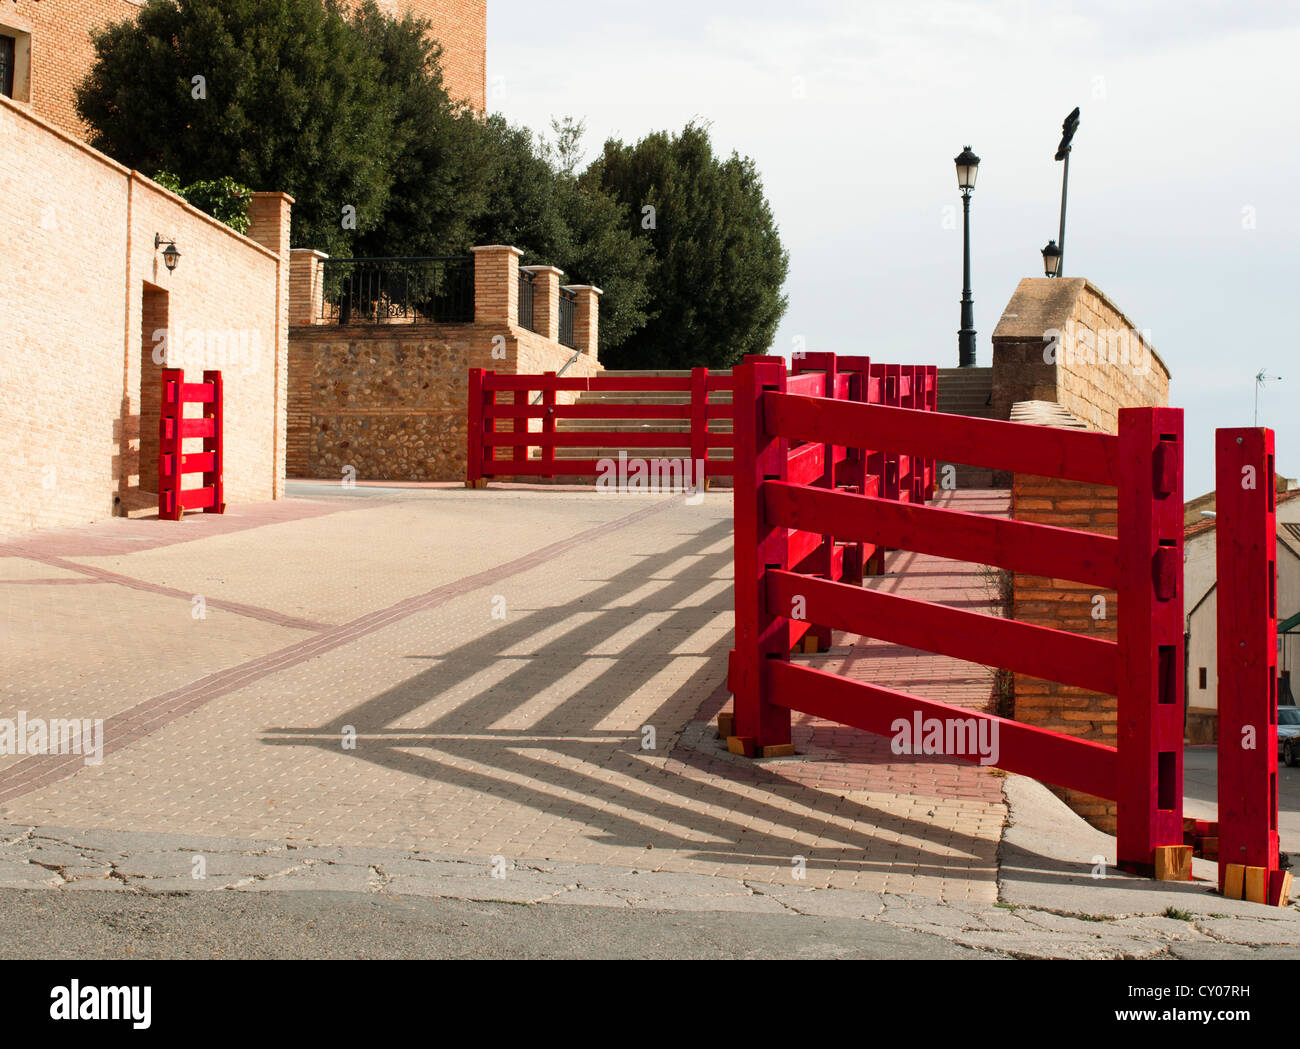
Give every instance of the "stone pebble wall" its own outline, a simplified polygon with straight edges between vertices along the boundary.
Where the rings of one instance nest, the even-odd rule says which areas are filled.
[[[387,328],[306,326],[290,329],[289,476],[328,479],[342,478],[346,467],[354,468],[356,481],[464,481],[467,453],[468,372],[474,367],[506,374],[529,374],[560,370],[574,352],[522,329],[503,330],[471,325],[438,325],[408,329],[400,335]],[[602,369],[589,355],[583,354],[566,373],[566,377],[589,376]],[[492,358],[493,335],[506,337],[506,359]],[[560,396],[562,403],[572,403],[573,394]]]

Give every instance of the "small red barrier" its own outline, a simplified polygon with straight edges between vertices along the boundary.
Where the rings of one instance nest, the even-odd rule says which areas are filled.
[[[896,718],[937,718],[974,726],[1000,738],[999,767],[1119,802],[1118,861],[1128,870],[1185,877],[1182,830],[1181,706],[1182,645],[1182,418],[1179,409],[1122,409],[1119,436],[937,414],[931,370],[869,364],[857,371],[867,398],[835,401],[788,375],[780,358],[748,362],[735,373],[735,565],[736,647],[731,656],[728,682],[735,698],[733,750],[758,755],[790,752],[792,711],[799,711],[888,735]],[[811,623],[844,629],[882,640],[1118,695],[1119,745],[1112,747],[834,675],[790,662],[790,640]],[[1119,590],[1118,641],[1088,637],[861,588],[825,572],[825,562],[804,560],[830,537],[836,542],[866,542]],[[922,505],[933,489],[935,459],[1119,487],[1119,537],[993,518]],[[814,449],[848,450],[847,461],[869,465],[834,485],[801,463]],[[977,762],[981,755],[953,753]]]
[[[205,371],[202,383],[185,383],[182,369],[163,369],[161,383],[160,439],[158,471],[158,512],[160,519],[179,521],[185,510],[201,510],[206,513],[224,513],[225,507],[222,475],[223,465],[223,392],[221,371],[215,370]],[[182,488],[182,479],[186,474],[203,473],[202,487]],[[184,452],[184,440],[199,438],[203,441],[202,452]],[[189,402],[203,405],[201,418],[186,418],[185,407]]]
[[[1280,869],[1278,819],[1276,510],[1274,432],[1263,428],[1220,429],[1216,433],[1216,513],[1218,697],[1218,882],[1224,895],[1284,906],[1288,903],[1290,874]]]

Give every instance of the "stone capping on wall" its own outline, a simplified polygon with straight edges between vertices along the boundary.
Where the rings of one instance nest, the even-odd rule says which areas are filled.
[[[1089,426],[1071,413],[1063,406],[1055,402],[1033,400],[1014,403],[1011,409],[1010,421],[1016,423],[1083,430],[1087,430]]]
[[[139,171],[126,167],[34,113],[25,106],[0,95],[0,105],[67,143],[74,146],[104,166],[119,173],[122,177],[166,198],[195,217],[235,238],[244,245],[262,253],[272,260],[279,261],[279,255],[191,204],[182,197],[160,185]]]
[[[1082,277],[1070,278],[1022,278],[993,332],[993,364],[994,406],[999,416],[1006,419],[1012,403],[1031,400],[1055,401],[1065,404],[1093,429],[1115,433],[1118,407],[1167,404],[1170,373],[1167,365],[1132,321],[1096,286]],[[1050,329],[1073,335],[1072,355],[1062,355],[1050,362],[1043,358],[1049,344],[1044,336]],[[1099,335],[1108,332],[1108,341],[1102,344]],[[1138,354],[1140,367],[1130,364]],[[1100,361],[1093,355],[1099,352],[1106,354]]]

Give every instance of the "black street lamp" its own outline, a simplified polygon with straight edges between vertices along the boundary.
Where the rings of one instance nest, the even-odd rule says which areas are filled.
[[[1042,250],[1044,269],[1046,277],[1051,278],[1059,276],[1062,253],[1055,240],[1051,240]]]
[[[970,198],[975,186],[980,159],[967,145],[955,159],[959,186],[963,200],[964,222],[964,250],[963,291],[961,303],[961,328],[959,332],[959,367],[976,367],[976,333],[973,327],[973,302],[971,293],[970,262]]]

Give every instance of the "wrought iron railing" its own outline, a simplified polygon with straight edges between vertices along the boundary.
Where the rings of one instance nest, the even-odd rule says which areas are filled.
[[[519,326],[531,331],[536,331],[534,324],[535,282],[533,273],[527,270],[521,269],[518,275],[518,312],[517,319]]]
[[[322,298],[320,322],[341,324],[393,324],[472,323],[474,319],[474,263],[472,255],[447,257],[397,258],[333,258],[322,260]]]
[[[559,297],[559,342],[563,345],[572,349],[576,349],[575,331],[576,294],[561,287]]]

